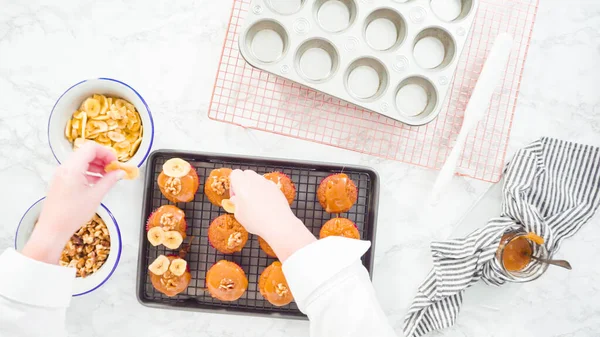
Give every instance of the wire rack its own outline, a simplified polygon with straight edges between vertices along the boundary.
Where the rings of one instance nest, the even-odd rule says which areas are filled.
[[[469,136],[457,169],[458,174],[496,183],[501,177],[522,75],[538,7],[538,0],[481,0],[472,29],[439,117],[428,125],[417,127],[409,126],[276,76],[252,67],[241,56],[238,47],[238,35],[244,22],[245,13],[249,10],[252,0],[235,0],[218,70],[208,115],[212,119],[245,127],[302,139],[434,169],[440,169],[450,152],[462,125],[465,108],[495,37],[501,32],[507,31],[514,36],[515,44],[503,80],[495,92],[487,115]]]
[[[356,205],[348,212],[339,215],[355,222],[363,239],[372,241],[374,247],[378,183],[376,174],[372,170],[355,167],[345,167],[314,163],[304,163],[263,159],[186,153],[161,150],[153,153],[148,161],[142,222],[144,223],[154,209],[170,203],[161,193],[156,182],[165,161],[174,157],[182,158],[191,163],[198,173],[201,183],[193,201],[188,203],[180,203],[176,205],[185,212],[188,225],[187,236],[194,236],[190,251],[186,257],[193,278],[186,291],[174,297],[170,298],[155,290],[151,283],[147,267],[159,255],[178,254],[162,246],[154,247],[149,244],[146,238],[145,226],[142,226],[138,271],[138,298],[145,305],[164,308],[237,312],[261,315],[300,318],[305,318],[294,302],[284,307],[275,307],[263,298],[258,289],[258,279],[263,270],[277,259],[270,258],[261,250],[256,236],[250,235],[248,242],[241,252],[233,254],[223,254],[217,251],[209,244],[207,236],[209,224],[225,211],[213,205],[204,196],[204,181],[215,168],[228,167],[234,169],[250,169],[262,174],[275,171],[283,172],[291,178],[297,189],[296,199],[291,207],[294,213],[317,237],[322,225],[334,216],[325,212],[317,200],[316,191],[322,179],[331,174],[343,171],[355,182],[358,190],[358,199]],[[223,259],[237,263],[245,272],[249,282],[248,289],[240,299],[234,302],[223,302],[213,298],[205,290],[205,276],[208,269],[218,261]],[[372,247],[363,257],[363,264],[372,273],[374,256]]]

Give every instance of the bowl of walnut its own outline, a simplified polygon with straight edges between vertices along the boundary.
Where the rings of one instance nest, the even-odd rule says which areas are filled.
[[[150,109],[141,95],[133,88],[127,84],[118,80],[106,78],[96,78],[82,81],[72,86],[63,93],[57,101],[53,108],[48,121],[48,140],[52,151],[59,164],[65,161],[71,152],[82,146],[86,142],[95,142],[110,148],[115,152],[119,161],[141,167],[150,152],[154,136],[154,125]]]
[[[117,222],[107,207],[101,204],[93,218],[85,224],[74,234],[66,245],[57,264],[67,268],[76,268],[76,278],[74,283],[73,296],[79,296],[92,292],[107,282],[114,272],[119,262],[122,248],[121,235]],[[39,217],[45,197],[34,203],[24,214],[18,226],[15,238],[15,250],[21,251],[31,234]]]

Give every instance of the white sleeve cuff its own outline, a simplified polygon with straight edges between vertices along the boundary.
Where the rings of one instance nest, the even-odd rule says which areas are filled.
[[[4,272],[2,277],[0,277],[0,295],[13,301],[35,306],[59,308],[68,306],[71,300],[73,286],[76,270],[73,268],[68,268],[56,265],[47,264],[27,257],[12,249],[7,249],[0,256],[0,267]]]
[[[300,249],[288,258],[283,265],[283,270],[290,289],[300,310],[304,312],[310,295],[335,276],[340,272],[359,260],[362,255],[370,248],[371,242],[332,236],[313,243]]]

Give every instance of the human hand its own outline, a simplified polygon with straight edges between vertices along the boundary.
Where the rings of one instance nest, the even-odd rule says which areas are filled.
[[[92,218],[107,192],[126,174],[120,170],[104,173],[105,166],[111,162],[117,160],[116,156],[112,150],[93,142],[88,142],[71,155],[69,159],[57,169],[52,180],[37,224],[31,236],[23,250],[23,254],[40,261],[53,264],[57,264],[61,253],[66,243],[75,232]],[[104,177],[87,176],[86,172],[100,174]]]
[[[286,198],[276,184],[253,171],[234,170],[230,175],[230,185],[231,201],[235,206],[235,217],[245,228],[249,232],[261,236],[273,249],[282,262],[297,250],[312,242],[316,241],[315,237],[293,213]]]
[[[230,175],[230,180],[231,202],[235,204],[235,217],[245,227],[248,232],[262,236],[274,228],[293,222],[297,219],[291,210],[288,202],[285,197],[276,184],[253,171],[248,170],[244,171],[238,170],[234,170]]]

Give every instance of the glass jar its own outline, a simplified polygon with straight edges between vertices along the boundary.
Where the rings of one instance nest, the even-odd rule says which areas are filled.
[[[545,245],[536,244],[526,237],[527,233],[523,231],[512,231],[504,234],[502,238],[498,249],[496,253],[496,258],[500,267],[508,281],[520,283],[533,281],[540,277],[548,269],[548,264],[532,259],[531,256],[546,259],[551,259],[551,254],[547,249]]]

